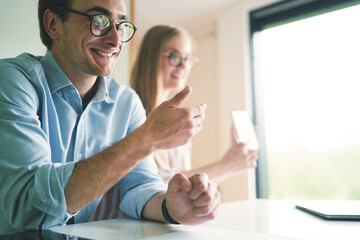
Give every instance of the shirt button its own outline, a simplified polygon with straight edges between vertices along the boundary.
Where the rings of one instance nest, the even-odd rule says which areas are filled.
[[[79,160],[81,159],[83,155],[80,153],[79,154],[78,152],[77,157]]]
[[[62,93],[60,92],[58,92],[58,94],[61,98],[62,97]]]
[[[72,88],[71,93],[75,94],[75,92],[76,92],[74,88],[73,90]]]

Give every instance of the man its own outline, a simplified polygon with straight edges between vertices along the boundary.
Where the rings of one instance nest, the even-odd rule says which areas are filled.
[[[177,174],[166,187],[157,174],[151,153],[156,150],[169,148],[186,143],[201,130],[206,105],[184,108],[178,107],[189,95],[192,90],[188,87],[150,113],[146,121],[144,110],[137,95],[128,87],[119,85],[109,76],[125,42],[130,40],[136,29],[127,19],[124,0],[39,0],[39,19],[42,40],[49,50],[45,57],[35,57],[25,53],[16,58],[0,60],[0,234],[36,229],[43,229],[71,222],[84,222],[91,216],[104,193],[117,182],[122,200],[119,208],[128,216],[172,223],[197,224],[213,219],[220,202],[220,196],[214,183],[210,182],[205,174],[197,174],[189,178],[182,174]]]

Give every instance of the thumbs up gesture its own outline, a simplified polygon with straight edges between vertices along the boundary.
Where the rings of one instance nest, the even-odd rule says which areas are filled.
[[[150,112],[145,122],[142,127],[145,127],[152,137],[155,148],[154,150],[159,149],[167,149],[176,147],[188,143],[194,135],[196,135],[202,129],[202,125],[205,115],[206,104],[201,104],[190,107],[180,107],[181,104],[188,98],[191,93],[191,87],[187,86],[173,97],[169,100],[162,103],[156,108]]]

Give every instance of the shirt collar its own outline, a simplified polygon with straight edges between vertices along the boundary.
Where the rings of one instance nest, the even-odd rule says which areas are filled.
[[[43,67],[44,71],[50,90],[52,94],[62,88],[72,85],[71,81],[68,78],[60,66],[56,61],[51,51],[48,51],[47,53],[40,61]],[[97,101],[107,100],[113,103],[114,99],[109,96],[108,84],[109,78],[107,77],[98,77],[99,84],[98,89],[94,97],[94,100]]]
[[[40,60],[41,65],[42,64],[44,71],[50,90],[52,94],[60,89],[64,87],[72,84],[57,62],[56,61],[51,51],[48,51],[46,55]]]
[[[98,101],[107,100],[111,102],[115,101],[109,96],[108,85],[108,78],[106,77],[99,76],[97,79],[98,82],[99,80],[99,83],[97,91],[93,99],[94,101]]]

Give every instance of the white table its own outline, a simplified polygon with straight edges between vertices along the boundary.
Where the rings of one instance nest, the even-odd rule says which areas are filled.
[[[170,225],[146,221],[140,221],[128,219],[116,219],[94,222],[84,223],[52,228],[53,231],[91,239],[100,239],[104,240],[109,239],[255,239],[271,240],[282,239],[360,239],[360,221],[334,221],[325,220],[301,211],[297,209],[291,204],[285,201],[267,200],[247,200],[223,204],[216,219],[198,226],[184,226]]]
[[[343,221],[325,220],[297,209],[290,203],[286,201],[268,200],[258,200],[242,201],[224,204],[216,219],[203,225],[203,226],[217,228],[232,230],[261,233],[301,239],[360,239],[360,221]]]

